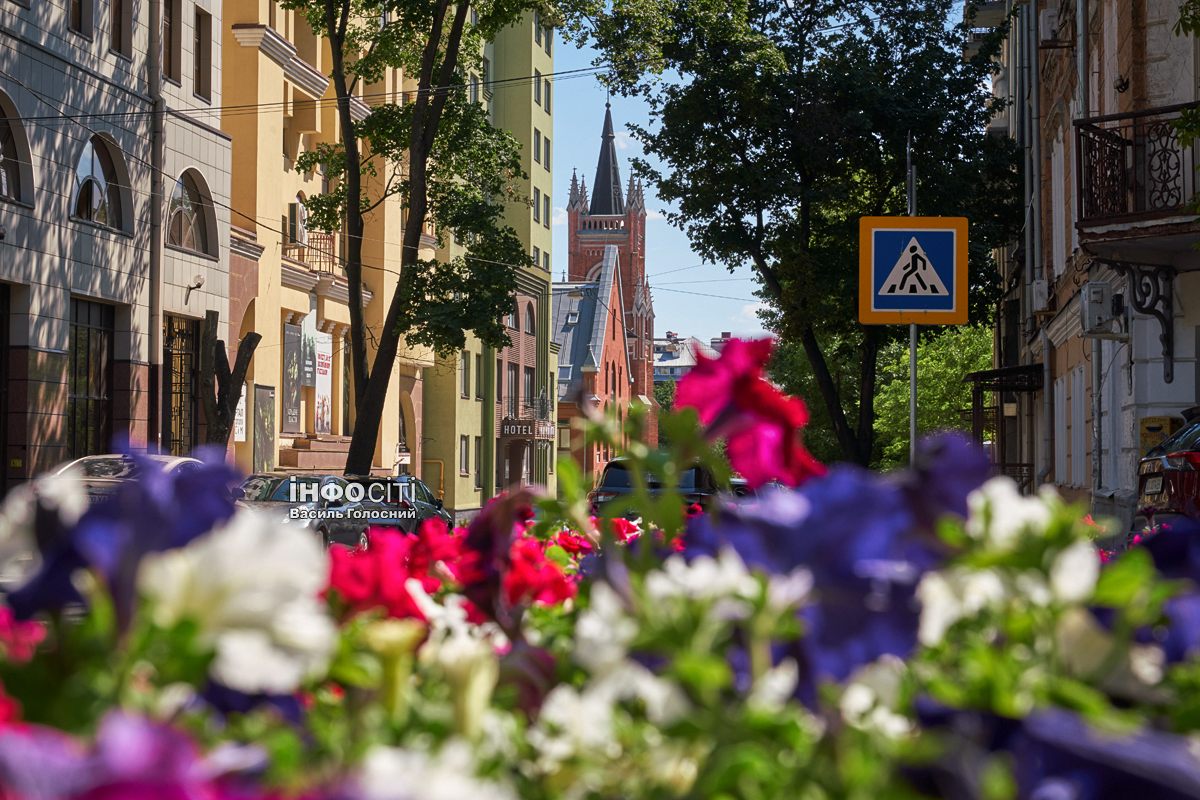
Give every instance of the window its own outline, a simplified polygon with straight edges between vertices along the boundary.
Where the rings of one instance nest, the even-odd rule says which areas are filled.
[[[569,381],[571,378],[572,366],[560,364],[558,368],[558,380],[563,381]]]
[[[67,417],[68,450],[72,459],[109,452],[111,445],[113,407],[114,307],[81,299],[72,299],[69,333],[69,383]]]
[[[523,403],[525,407],[532,407],[535,399],[535,370],[531,367],[525,367],[523,371]]]
[[[164,0],[163,7],[162,39],[163,57],[162,69],[164,78],[178,84],[181,80],[181,60],[180,56],[181,46],[180,0]]]
[[[477,27],[479,23],[479,18],[477,10],[473,6],[470,10],[470,20],[472,27]]]
[[[544,137],[543,142],[543,157],[542,162],[546,170],[551,170],[551,142],[549,137]]]
[[[72,211],[74,217],[107,227],[121,229],[121,202],[115,167],[107,146],[99,136],[95,136],[86,143],[76,171],[76,175]]]
[[[479,490],[482,486],[481,466],[482,460],[482,437],[476,436],[474,440],[474,487]]]
[[[197,442],[197,424],[196,401],[199,396],[198,376],[200,325],[198,321],[167,315],[164,320],[163,354],[164,388],[163,411],[167,418],[163,423],[162,439],[165,450],[176,456],[188,456]]]
[[[529,303],[526,308],[525,321],[525,332],[530,335],[536,335],[536,316],[533,303]]]
[[[540,15],[536,10],[533,14],[533,22],[535,42],[538,44],[542,43],[543,30],[540,21]]]
[[[533,218],[535,222],[540,222],[541,196],[541,190],[535,187],[534,189],[533,210]]]
[[[551,84],[549,79],[544,79],[544,107],[547,114],[551,113]]]
[[[508,363],[507,371],[506,416],[513,418],[517,418],[518,398],[518,365],[514,363]]]
[[[567,320],[567,324],[574,324],[578,323],[579,315],[579,310],[581,298],[577,297],[572,297],[569,301]]]
[[[471,354],[465,350],[461,354],[461,365],[460,369],[461,377],[461,396],[465,398],[470,396],[470,389],[471,385],[470,374],[470,370]]]
[[[110,0],[110,49],[115,52],[127,56],[131,56],[131,29],[132,15],[128,13],[131,0]]]
[[[460,438],[459,467],[459,473],[464,476],[469,474],[469,437],[463,434]]]
[[[551,269],[551,257],[549,252],[543,252],[543,267],[548,273]]]
[[[478,76],[471,72],[470,77],[470,101],[472,104],[476,104],[480,102],[480,82]]]
[[[503,397],[503,361],[497,357],[495,374],[496,376],[495,397],[498,405],[502,403]]]
[[[542,139],[541,132],[535,128],[534,131],[533,160],[538,163],[541,163],[541,143]]]
[[[491,73],[490,68],[490,60],[486,57],[482,57],[481,70],[482,74],[481,79],[485,89],[489,81]]]
[[[517,326],[515,311],[510,311],[505,317],[505,326],[511,329],[515,329]]]
[[[91,38],[93,34],[93,19],[92,15],[94,0],[68,0],[69,28],[74,31],[86,37]]]
[[[545,31],[544,51],[548,55],[552,54],[552,48],[553,28],[548,27]]]
[[[20,123],[11,122],[3,117],[8,117],[8,112],[4,110],[4,106],[0,106],[0,196],[16,200],[21,198],[20,160],[18,154],[15,125]]]
[[[540,261],[540,256],[541,252],[539,247],[533,247],[533,260],[536,266]]]
[[[303,246],[307,243],[306,225],[307,221],[307,211],[303,203],[303,197],[298,195],[295,202],[289,204],[288,208],[287,231],[287,243]]]
[[[211,15],[197,7],[195,11],[195,17],[193,51],[193,90],[194,94],[207,101],[211,99],[211,47],[212,40]]]
[[[482,399],[483,395],[482,372],[482,355],[477,354],[475,357],[475,395],[476,399]]]
[[[542,221],[545,228],[549,229],[551,225],[551,200],[548,194],[545,194],[543,200],[544,209],[543,212],[543,217]]]
[[[196,252],[209,254],[206,206],[205,199],[198,187],[191,171],[184,173],[177,181],[172,193],[168,209],[168,244]]]
[[[534,80],[533,84],[534,92],[534,100],[535,104],[541,105],[542,99],[542,77],[540,71],[536,70],[534,72]]]

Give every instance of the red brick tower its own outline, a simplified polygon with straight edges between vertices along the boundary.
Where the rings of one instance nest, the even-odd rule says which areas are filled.
[[[627,327],[626,338],[632,369],[630,394],[634,397],[643,396],[653,402],[653,304],[645,270],[645,252],[646,212],[642,184],[631,176],[626,191],[622,192],[610,105],[606,104],[602,141],[590,205],[586,183],[573,175],[570,195],[567,207],[569,232],[568,255],[568,279],[572,281],[595,280],[601,268],[605,245],[618,246],[622,296]],[[653,417],[647,442],[652,445],[657,445],[657,420]]]

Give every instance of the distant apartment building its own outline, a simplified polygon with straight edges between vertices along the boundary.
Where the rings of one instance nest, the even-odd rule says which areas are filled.
[[[698,362],[696,357],[698,353],[712,360],[720,355],[720,348],[731,336],[727,333],[723,334],[723,339],[713,339],[710,345],[695,337],[682,337],[668,331],[666,337],[654,340],[653,348],[654,354],[654,383],[664,383],[681,380]]]
[[[518,190],[529,202],[509,203],[501,223],[515,230],[536,266],[516,268],[517,292],[505,321],[511,345],[500,349],[486,347],[469,333],[465,349],[425,369],[426,397],[424,474],[431,488],[443,493],[445,504],[461,522],[473,516],[488,499],[511,486],[537,484],[555,490],[554,422],[556,350],[550,335],[553,195],[554,28],[547,26],[536,12],[529,12],[485,45],[480,73],[468,74],[470,99],[485,104],[496,127],[509,132],[522,144],[522,168],[529,178],[518,182]],[[449,258],[465,252],[461,245],[450,240],[438,257]]]
[[[0,3],[0,351],[0,448],[5,454],[4,489],[68,459],[111,451],[114,437],[127,437],[135,448],[186,454],[202,437],[197,385],[198,343],[206,310],[220,312],[219,338],[228,341],[231,153],[229,137],[220,130],[223,103],[222,8],[218,1],[71,0],[60,4],[16,2]]]
[[[246,428],[234,436],[237,463],[243,470],[342,471],[354,426],[355,404],[347,356],[350,327],[348,283],[343,265],[346,251],[344,233],[309,229],[304,200],[329,190],[329,177],[295,168],[298,155],[320,143],[340,138],[328,41],[314,34],[301,13],[283,8],[274,0],[254,4],[227,0],[224,7],[225,104],[242,111],[226,114],[221,126],[232,139],[233,185],[231,328],[242,336],[252,331],[262,335],[246,381]],[[421,474],[423,455],[423,368],[434,364],[431,352],[402,345],[390,381],[371,471]],[[393,195],[372,212],[367,222],[362,246],[365,326],[381,327],[398,277],[404,214],[402,198]],[[399,69],[388,69],[378,84],[360,85],[349,106],[354,120],[363,120],[375,100],[391,101],[416,87]],[[421,258],[433,258],[436,240],[431,229],[422,237]]]
[[[993,84],[994,93],[1013,103],[988,126],[993,133],[1015,137],[1025,150],[1025,199],[1030,212],[1022,237],[997,253],[1005,289],[997,314],[995,369],[971,377],[975,390],[973,424],[977,437],[992,440],[998,470],[1014,476],[1027,491],[1051,482],[1069,499],[1089,501],[1096,512],[1114,514],[1129,522],[1137,492],[1136,462],[1143,451],[1142,426],[1147,419],[1179,416],[1182,409],[1200,403],[1200,266],[1200,224],[1185,206],[1196,191],[1196,149],[1182,145],[1171,123],[1200,100],[1200,48],[1193,38],[1174,35],[1181,8],[1177,0],[1071,0],[1061,5],[1043,1],[1013,6],[1000,1],[981,4],[973,24],[982,30],[997,25],[1010,10],[1016,11]]]

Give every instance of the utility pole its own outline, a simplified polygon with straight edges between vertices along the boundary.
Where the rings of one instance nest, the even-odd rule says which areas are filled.
[[[917,431],[917,325],[914,321],[910,326],[910,465],[915,462]],[[912,157],[912,136],[909,130],[907,142],[907,213],[909,217],[916,217],[916,175]]]

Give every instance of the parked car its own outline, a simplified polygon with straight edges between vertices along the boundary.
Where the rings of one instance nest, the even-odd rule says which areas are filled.
[[[140,469],[137,461],[125,454],[107,454],[83,457],[63,464],[48,474],[58,477],[71,477],[80,481],[83,485],[90,503],[96,503],[114,494],[121,483],[138,477]],[[163,455],[146,455],[145,458],[159,465],[166,472],[179,474],[200,469],[203,463],[194,458]]]
[[[1139,462],[1137,473],[1138,489],[1131,532],[1139,532],[1149,523],[1143,511],[1148,508],[1154,509],[1154,522],[1168,522],[1171,518],[1183,516],[1200,516],[1200,407],[1192,407],[1183,412],[1186,422],[1182,428],[1149,451]]]
[[[633,478],[626,459],[614,459],[607,464],[596,487],[587,497],[593,514],[599,514],[603,505],[624,495],[633,494]],[[707,469],[699,465],[695,465],[681,473],[678,488],[687,503],[696,503],[704,507],[722,488]],[[662,486],[651,478],[648,487],[650,493],[661,492]],[[621,515],[630,516],[635,511],[625,510]]]
[[[277,514],[284,523],[302,525],[314,531],[326,546],[334,544],[365,548],[369,546],[369,529],[377,526],[398,528],[407,532],[416,532],[421,522],[432,517],[441,518],[449,524],[450,516],[428,488],[418,479],[408,476],[395,477],[386,479],[400,486],[392,502],[371,500],[368,496],[356,501],[344,499],[348,480],[340,475],[293,475],[282,473],[266,473],[249,476],[240,486],[244,496],[238,501],[241,505]],[[316,488],[316,499],[299,499],[313,492],[301,492],[299,485]]]

